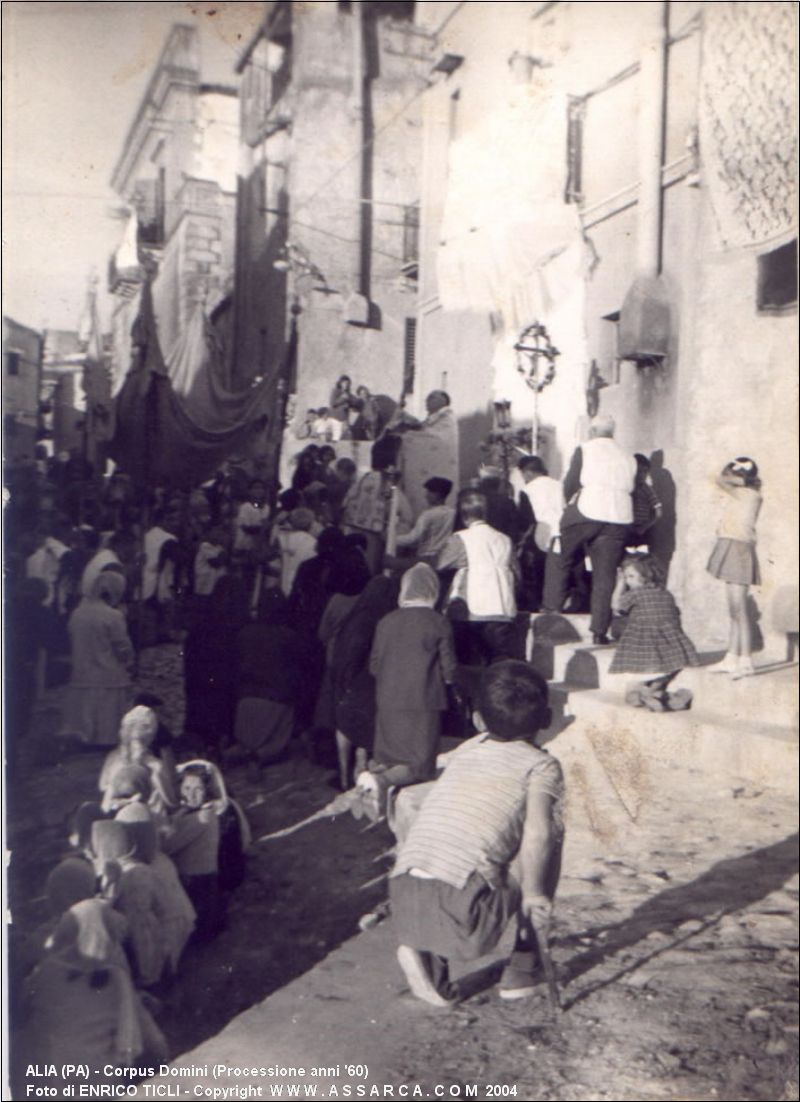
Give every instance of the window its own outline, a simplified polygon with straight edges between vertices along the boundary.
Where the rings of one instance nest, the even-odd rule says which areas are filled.
[[[758,257],[757,296],[757,309],[763,313],[782,313],[796,305],[798,293],[797,268],[797,238],[787,244]]]
[[[603,323],[600,328],[600,349],[599,366],[602,377],[608,385],[614,385],[620,382],[619,331],[620,311],[613,311],[602,318]]]
[[[404,333],[404,360],[403,383],[403,394],[410,394],[414,392],[416,361],[416,345],[417,323],[416,318],[406,318]]]
[[[453,143],[458,137],[460,120],[459,118],[460,90],[456,90],[449,98],[448,121],[448,140]]]
[[[586,100],[582,97],[569,97],[568,102],[567,131],[567,176],[564,199],[566,203],[581,203],[583,198],[582,187],[582,167],[583,129],[586,110]]]
[[[157,178],[137,181],[134,191],[133,203],[137,211],[139,240],[143,245],[160,246],[164,241],[165,192],[166,174],[164,168],[159,168]]]
[[[21,356],[20,352],[11,351],[4,353],[4,374],[10,377],[18,376],[20,373],[20,366]]]
[[[419,256],[419,208],[417,204],[403,206],[403,243],[402,248],[403,266],[417,264]]]

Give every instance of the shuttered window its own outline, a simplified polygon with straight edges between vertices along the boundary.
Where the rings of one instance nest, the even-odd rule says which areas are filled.
[[[410,394],[414,392],[416,363],[417,318],[406,318],[404,330],[404,357],[403,394]]]

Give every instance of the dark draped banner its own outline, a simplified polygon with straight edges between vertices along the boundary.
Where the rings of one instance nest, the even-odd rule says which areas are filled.
[[[207,479],[228,456],[240,449],[266,426],[271,388],[266,382],[239,392],[227,391],[220,380],[221,364],[212,339],[206,339],[196,350],[204,359],[193,373],[197,383],[193,397],[181,398],[174,390],[159,344],[153,307],[151,285],[148,279],[143,288],[139,313],[132,331],[132,363],[115,403],[115,432],[108,451],[120,469],[143,488],[158,485],[189,489]]]

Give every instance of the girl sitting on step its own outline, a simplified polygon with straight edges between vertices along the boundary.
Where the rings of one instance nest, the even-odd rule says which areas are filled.
[[[625,625],[610,668],[611,673],[649,673],[655,676],[632,688],[625,697],[628,703],[655,711],[687,709],[692,695],[686,690],[668,694],[667,687],[683,667],[698,665],[698,658],[693,644],[682,630],[679,610],[672,596],[665,587],[665,574],[662,564],[654,555],[636,554],[627,557],[619,568],[616,586],[612,595],[612,610],[625,617]]]

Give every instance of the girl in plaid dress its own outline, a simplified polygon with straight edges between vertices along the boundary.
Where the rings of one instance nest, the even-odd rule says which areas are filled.
[[[609,672],[651,673],[658,676],[644,682],[645,699],[629,702],[644,704],[654,710],[664,710],[672,705],[665,688],[684,666],[699,664],[693,643],[682,630],[679,610],[672,596],[665,587],[664,569],[658,559],[647,553],[627,557],[620,568],[612,600],[612,610],[627,617]]]

